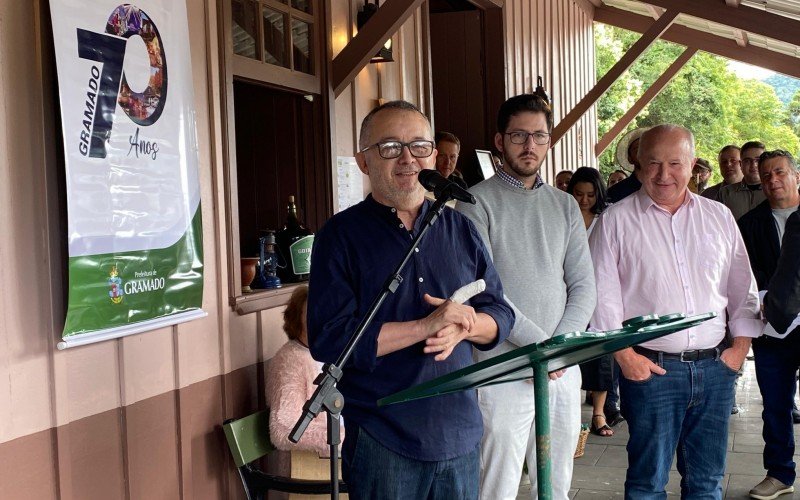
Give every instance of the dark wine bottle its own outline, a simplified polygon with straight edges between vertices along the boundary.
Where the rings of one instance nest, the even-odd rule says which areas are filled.
[[[298,216],[294,196],[289,196],[288,211],[285,227],[276,235],[276,239],[282,265],[278,269],[278,274],[282,282],[289,283],[308,281],[311,265],[311,255],[314,236],[302,223]]]

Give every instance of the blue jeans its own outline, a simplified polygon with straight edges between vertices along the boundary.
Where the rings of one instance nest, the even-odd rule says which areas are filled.
[[[800,364],[800,343],[791,340],[762,337],[753,342],[757,380],[763,400],[763,409],[762,416],[764,424],[762,434],[765,444],[763,455],[763,463],[768,475],[788,485],[793,484],[796,476],[793,458],[795,448],[793,422],[791,413],[793,405],[795,389],[795,374]]]
[[[722,499],[721,483],[724,475],[727,446],[728,424],[732,402],[732,387],[737,373],[729,368],[720,360],[710,358],[694,362],[683,362],[676,360],[664,360],[659,363],[666,371],[665,375],[653,375],[645,381],[633,382],[620,375],[620,391],[622,410],[629,424],[630,438],[627,447],[629,464],[625,484],[625,499],[666,499],[665,489],[673,456],[677,450],[677,467],[682,477],[681,486],[682,498],[701,499]]]
[[[398,454],[384,447],[362,429],[354,425],[348,427],[345,441],[342,450],[342,466],[343,478],[348,487],[349,498],[356,500],[404,499],[413,500],[427,499],[431,500],[478,499],[480,468],[479,445],[470,453],[453,459],[433,462],[415,460]]]

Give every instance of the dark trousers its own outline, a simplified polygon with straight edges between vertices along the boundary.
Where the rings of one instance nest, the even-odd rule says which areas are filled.
[[[478,496],[480,473],[479,445],[470,453],[452,459],[433,462],[415,460],[398,454],[386,448],[358,426],[352,425],[347,428],[347,434],[342,450],[342,466],[343,478],[348,485],[349,497],[354,500],[477,500]]]
[[[763,400],[763,408],[762,416],[764,424],[762,434],[765,444],[763,455],[763,463],[768,475],[786,484],[792,485],[796,476],[793,457],[795,448],[792,412],[796,383],[795,375],[800,365],[800,343],[795,338],[779,339],[763,337],[753,341],[753,347],[757,380]]]

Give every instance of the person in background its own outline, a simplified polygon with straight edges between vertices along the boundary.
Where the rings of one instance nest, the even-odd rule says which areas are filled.
[[[708,161],[702,158],[698,158],[692,170],[692,176],[688,186],[690,191],[696,194],[701,194],[705,189],[712,173],[711,167]]]
[[[568,185],[573,174],[572,170],[562,170],[556,175],[555,180],[555,187],[562,191],[566,191]]]
[[[641,171],[637,155],[641,136],[647,129],[645,128],[639,128],[629,132],[622,138],[618,144],[617,160],[622,168],[632,171],[631,175],[616,184],[608,190],[609,203],[615,203],[636,192],[641,188]]]
[[[582,384],[581,388],[589,393],[593,408],[590,426],[590,431],[596,435],[605,437],[612,436],[614,432],[607,422],[604,410],[607,392],[613,389],[613,377],[614,363],[613,356],[609,354],[594,360],[581,364]],[[576,170],[567,188],[567,193],[572,195],[578,203],[588,236],[590,235],[600,215],[607,206],[607,198],[606,189],[599,173],[595,168],[581,167]]]
[[[609,175],[608,180],[607,187],[609,188],[628,177],[628,173],[624,170],[618,169],[613,172]]]
[[[741,182],[721,188],[716,200],[727,206],[732,212],[736,220],[740,219],[743,215],[765,200],[766,196],[761,188],[761,183],[759,173],[759,157],[765,150],[764,144],[757,141],[749,141],[741,147],[741,161],[743,177]]]
[[[499,108],[494,146],[503,154],[503,168],[492,177],[477,184],[470,191],[478,202],[474,205],[459,202],[456,208],[472,220],[488,249],[506,292],[506,299],[515,311],[515,322],[508,339],[490,351],[475,352],[474,358],[480,361],[551,338],[555,334],[585,329],[596,303],[595,287],[584,222],[573,197],[541,181],[540,171],[549,151],[553,117],[549,104],[535,93],[510,97]],[[524,460],[531,471],[536,470],[535,433],[535,393],[530,379],[478,388],[478,394],[485,430],[481,445],[481,474],[480,497],[485,500],[512,500],[517,498]],[[576,447],[580,430],[580,370],[573,367],[551,374],[549,396],[553,499],[567,500],[570,488]],[[537,497],[536,477],[531,474],[531,498]]]
[[[697,326],[614,353],[621,370],[620,389],[622,411],[629,424],[630,436],[627,444],[628,464],[625,485],[625,499],[665,498],[670,467],[677,450],[677,468],[681,476],[681,497],[721,499],[727,452],[728,424],[733,397],[733,383],[754,338],[760,335],[762,329],[756,285],[742,238],[731,212],[719,204],[690,193],[687,188],[696,156],[692,132],[678,125],[657,125],[642,135],[639,150],[643,189],[606,209],[589,239],[599,298],[603,306],[596,308],[590,324],[601,331],[621,328],[624,319],[652,314],[662,315],[679,312],[691,316],[713,311],[717,316]],[[724,348],[726,326],[730,328],[734,344]]]
[[[566,192],[574,197],[578,203],[587,233],[587,236],[590,235],[595,223],[607,204],[607,194],[605,186],[599,172],[596,169],[587,167],[579,167],[574,173],[567,187]]]
[[[716,200],[720,190],[724,187],[728,185],[737,183],[741,181],[743,176],[741,166],[741,151],[739,147],[734,145],[726,145],[719,151],[718,160],[720,170],[723,180],[719,183],[705,189],[700,195],[706,198]]]
[[[443,177],[448,178],[464,189],[468,187],[457,167],[457,162],[459,157],[461,144],[459,139],[453,134],[448,132],[440,132],[436,134],[436,147],[437,151],[436,162],[436,168]]]
[[[277,352],[269,362],[266,377],[266,389],[267,403],[270,409],[270,440],[278,450],[306,450],[316,452],[322,456],[329,456],[329,446],[327,442],[326,416],[321,412],[309,425],[298,443],[292,443],[288,437],[302,412],[304,404],[311,396],[316,388],[313,382],[321,370],[322,364],[314,360],[309,352],[306,319],[308,288],[305,284],[294,289],[284,315],[284,330],[289,339]],[[341,435],[344,439],[344,428]]]
[[[792,492],[796,475],[793,457],[795,448],[792,410],[795,390],[795,374],[800,365],[800,332],[790,332],[786,337],[778,336],[778,332],[768,327],[763,335],[752,342],[756,375],[763,402],[763,436],[765,444],[763,452],[763,461],[768,476],[750,491],[751,497],[758,499],[774,498],[779,495]],[[787,151],[778,150],[763,153],[759,159],[760,180],[766,200],[741,217],[738,222],[760,293],[769,293],[770,278],[774,275],[781,253],[781,243],[788,218],[797,211],[800,200],[800,172],[793,157]]]

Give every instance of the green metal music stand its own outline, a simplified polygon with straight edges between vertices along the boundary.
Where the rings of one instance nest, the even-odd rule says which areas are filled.
[[[624,322],[621,329],[603,332],[572,332],[558,335],[539,343],[519,348],[383,398],[377,402],[381,406],[502,383],[533,378],[534,383],[538,494],[540,499],[550,500],[552,496],[551,480],[549,402],[548,373],[571,366],[694,326],[717,316],[715,312],[687,317],[680,313],[661,316],[651,315],[633,318]]]

